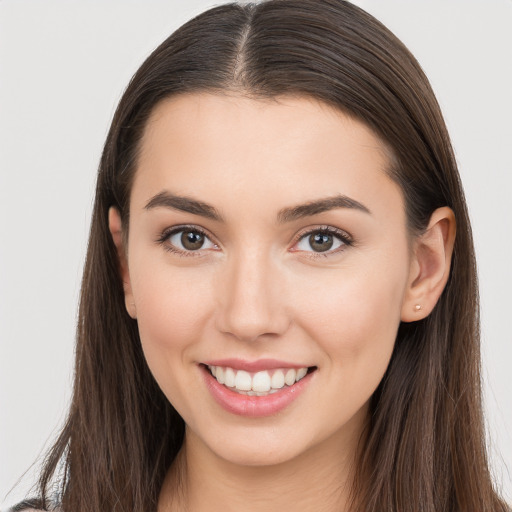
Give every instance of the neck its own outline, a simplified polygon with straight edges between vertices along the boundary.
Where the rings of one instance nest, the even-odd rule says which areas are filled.
[[[353,439],[348,444],[346,437],[335,435],[286,462],[268,466],[241,466],[221,458],[207,448],[195,434],[187,429],[184,446],[167,475],[160,497],[158,512],[210,512],[218,510],[224,512],[243,510],[249,512],[270,512],[288,510],[296,512],[344,512],[349,510],[349,497],[355,464],[357,443]]]

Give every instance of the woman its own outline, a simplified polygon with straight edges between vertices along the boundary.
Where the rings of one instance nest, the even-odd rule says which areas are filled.
[[[471,234],[462,190],[445,126],[429,84],[413,57],[383,26],[355,6],[336,0],[276,0],[255,5],[218,7],[189,22],[162,44],[139,69],[122,98],[110,129],[100,167],[78,325],[77,373],[70,415],[42,473],[40,508],[49,509],[49,482],[62,461],[59,505],[64,510],[200,510],[216,508],[244,510],[507,510],[492,489],[486,460],[479,390],[477,292]]]

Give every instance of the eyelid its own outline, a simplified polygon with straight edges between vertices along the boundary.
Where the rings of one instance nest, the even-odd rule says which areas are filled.
[[[204,256],[204,252],[211,249],[199,249],[194,251],[190,250],[184,250],[169,243],[169,238],[175,234],[184,231],[193,231],[201,234],[217,247],[219,247],[219,245],[208,231],[200,226],[192,224],[186,224],[182,225],[177,225],[164,229],[158,237],[156,242],[161,245],[169,252],[177,254],[181,256],[190,256],[195,257]]]
[[[318,226],[305,228],[297,233],[294,238],[292,249],[291,247],[292,252],[302,252],[310,258],[325,257],[340,253],[348,246],[349,247],[354,244],[354,239],[349,233],[333,226],[327,225],[322,225]],[[310,251],[302,251],[294,248],[302,239],[315,233],[326,233],[335,236],[343,243],[341,247],[334,250],[330,250],[322,252]]]

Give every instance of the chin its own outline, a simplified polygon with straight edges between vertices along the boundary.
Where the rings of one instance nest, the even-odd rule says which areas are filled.
[[[243,447],[239,449],[233,447],[229,450],[217,453],[216,455],[228,462],[237,466],[252,467],[256,468],[261,467],[274,466],[286,463],[298,457],[301,452],[296,450],[286,450],[281,446],[275,449],[263,451],[254,447]]]
[[[310,450],[311,444],[305,439],[298,438],[291,433],[281,432],[276,428],[270,427],[256,431],[250,429],[234,434],[233,433],[222,436],[211,433],[204,440],[210,451],[218,458],[235,465],[246,467],[254,467],[273,466],[286,463],[296,459]]]

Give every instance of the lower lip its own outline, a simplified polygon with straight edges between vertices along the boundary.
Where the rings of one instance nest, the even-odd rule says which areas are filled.
[[[207,368],[202,366],[203,374],[207,387],[215,400],[221,406],[227,411],[237,415],[249,417],[261,417],[273,415],[283,410],[295,400],[310,383],[313,373],[309,373],[299,381],[292,386],[265,396],[250,396],[238,393],[219,383],[211,374]]]

